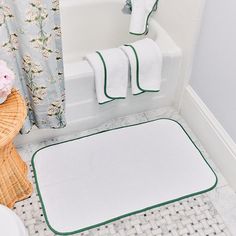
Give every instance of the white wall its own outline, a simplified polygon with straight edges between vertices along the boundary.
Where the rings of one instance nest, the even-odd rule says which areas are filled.
[[[220,0],[207,0],[202,24],[202,28],[195,56],[192,75],[190,83],[196,92],[221,123],[234,140],[236,143],[236,25],[235,27],[236,19],[236,0],[230,0],[224,1]]]
[[[164,0],[159,2],[159,6],[156,15],[158,21],[161,25],[170,35],[174,40],[178,46],[182,49],[183,55],[182,67],[180,72],[179,79],[179,88],[177,92],[176,102],[174,105],[178,107],[180,104],[180,100],[183,90],[184,86],[188,81],[190,77],[192,67],[192,63],[196,45],[199,34],[204,6],[205,4],[205,0]]]

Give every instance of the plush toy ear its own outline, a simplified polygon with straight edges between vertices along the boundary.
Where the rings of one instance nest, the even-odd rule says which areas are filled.
[[[0,66],[7,67],[7,63],[5,61],[1,60],[0,61]]]

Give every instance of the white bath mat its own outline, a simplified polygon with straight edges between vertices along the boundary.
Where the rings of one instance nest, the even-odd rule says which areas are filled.
[[[117,129],[50,146],[37,151],[34,155],[32,162],[35,174],[37,187],[47,223],[52,231],[57,234],[68,235],[76,233],[102,225],[121,218],[182,199],[212,190],[217,185],[217,177],[202,155],[183,128],[175,121],[167,119],[160,119],[155,121]]]

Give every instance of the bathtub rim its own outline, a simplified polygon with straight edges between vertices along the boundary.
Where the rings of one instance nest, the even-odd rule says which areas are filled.
[[[169,36],[168,32],[154,19],[152,18],[149,23],[150,26],[155,32],[156,37],[154,41],[159,45],[159,39],[158,35],[162,35],[159,37],[165,37],[165,42],[166,46],[163,50],[163,47],[160,47],[163,57],[182,57],[183,54],[181,49],[177,46],[173,39]],[[79,77],[87,77],[94,76],[94,73],[91,67],[88,62],[84,59],[85,55],[84,54],[82,58],[81,59],[77,61],[75,60],[67,62],[64,59],[64,69],[65,79],[67,80],[72,79],[76,79]],[[66,52],[63,51],[63,57],[67,57],[65,55]],[[114,1],[118,1],[120,0],[116,0]]]

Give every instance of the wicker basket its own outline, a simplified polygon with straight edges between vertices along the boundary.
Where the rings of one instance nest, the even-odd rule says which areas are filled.
[[[22,126],[26,116],[26,108],[25,103],[17,90],[13,90],[11,94],[6,101],[2,104],[0,104],[0,203],[12,208],[16,202],[24,199],[30,196],[32,192],[32,187],[31,183],[27,179],[27,166],[21,159],[14,146],[12,142],[14,138],[18,133]]]

